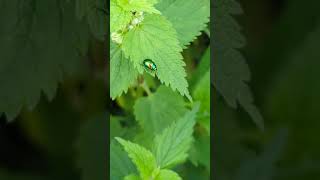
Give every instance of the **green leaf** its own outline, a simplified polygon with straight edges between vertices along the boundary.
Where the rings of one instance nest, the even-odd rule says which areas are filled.
[[[157,2],[157,0],[116,0],[119,6],[125,10],[126,11],[137,12],[141,12],[153,13],[160,14],[160,13],[154,6]]]
[[[132,17],[132,13],[130,11],[126,11],[121,8],[121,7],[117,5],[116,0],[111,0],[110,3],[110,32],[115,32],[119,30],[124,29],[130,22]]]
[[[193,134],[193,129],[195,122],[196,114],[199,108],[199,104],[194,106],[193,110],[188,112],[181,118],[177,122],[173,122],[170,127],[166,128],[160,135],[156,136],[155,140],[155,144],[154,153],[156,157],[157,161],[157,165],[161,167],[161,168],[165,168],[173,166],[184,161],[188,156],[187,152],[188,152],[191,145],[193,141],[192,132]]]
[[[136,171],[136,169],[134,165],[129,158],[126,152],[122,149],[120,145],[114,141],[112,141],[110,147],[110,165],[111,163],[110,170],[110,176],[111,180],[123,180],[123,178],[129,174],[137,172]]]
[[[161,169],[158,175],[155,179],[156,180],[182,180],[182,178],[175,172],[171,170],[163,169],[162,171]]]
[[[134,106],[134,112],[136,119],[144,130],[145,134],[150,137],[154,137],[156,133],[159,134],[173,122],[182,117],[185,113],[187,109],[185,107],[183,98],[169,88],[164,86],[160,86],[155,93],[147,97],[139,98],[136,102]]]
[[[0,113],[5,113],[9,121],[16,117],[22,107],[32,109],[37,103],[42,92],[50,101],[55,95],[58,83],[62,81],[63,73],[71,74],[77,71],[83,61],[83,57],[79,56],[79,49],[88,50],[84,47],[88,42],[88,32],[85,24],[78,22],[74,14],[75,10],[74,4],[70,2],[62,1],[41,1],[34,3],[29,3],[34,1],[5,0],[1,2],[0,10],[0,21],[1,25],[0,32],[0,48],[2,51],[0,54],[0,80],[1,84],[0,93]]]
[[[237,49],[242,48],[245,43],[245,39],[241,33],[241,29],[238,24],[231,15],[237,15],[242,13],[242,10],[239,4],[234,0],[218,0],[214,3],[213,14],[213,19],[215,19],[213,26],[215,29],[215,33],[213,36],[213,47],[215,56],[215,60],[213,64],[214,68],[212,82],[221,95],[222,95],[231,107],[236,108],[238,103],[246,110],[260,129],[264,129],[263,118],[258,110],[253,103],[253,97],[247,84],[250,80],[250,71],[245,59]]]
[[[197,35],[198,37],[201,33],[200,31],[204,30],[207,25],[205,25],[209,22],[210,12],[210,0],[161,0],[156,6],[162,13],[172,24],[175,29],[176,29],[179,42],[184,47],[194,40]]]
[[[79,136],[76,143],[77,150],[78,160],[77,159],[78,166],[82,171],[82,180],[99,179],[108,179],[105,172],[107,168],[107,157],[106,153],[108,148],[108,127],[107,122],[108,124],[106,113],[103,116],[93,119],[88,120],[81,128]]]
[[[188,84],[186,80],[186,73],[184,69],[185,64],[182,60],[182,56],[181,53],[182,49],[179,45],[175,31],[170,22],[163,17],[162,16],[153,14],[154,15],[146,15],[144,19],[140,25],[130,30],[124,37],[122,48],[125,53],[126,57],[130,58],[140,73],[144,71],[142,64],[144,59],[150,59],[156,64],[158,69],[156,74],[160,81],[166,85],[171,87],[175,91],[177,88],[181,95],[188,97],[189,100],[192,100],[188,90]]]
[[[111,50],[110,55],[111,59],[110,66],[110,96],[113,100],[120,96],[123,92],[127,93],[128,88],[135,83],[136,80],[138,76],[138,72],[137,71],[134,67],[132,62],[125,58],[125,57],[119,46],[116,45],[112,46],[111,44]]]
[[[134,174],[132,174],[127,176],[123,179],[126,180],[140,180],[142,179],[138,176]]]
[[[124,148],[128,155],[136,166],[140,174],[140,177],[143,179],[150,177],[151,177],[153,171],[156,167],[156,161],[153,155],[150,151],[139,145],[122,139],[118,137],[116,137],[116,139]]]

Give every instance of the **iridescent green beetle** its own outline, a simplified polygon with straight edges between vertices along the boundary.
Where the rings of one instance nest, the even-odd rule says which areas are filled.
[[[157,67],[155,63],[151,60],[150,59],[146,59],[143,61],[143,65],[145,69],[149,71],[154,72],[156,73],[157,69]]]

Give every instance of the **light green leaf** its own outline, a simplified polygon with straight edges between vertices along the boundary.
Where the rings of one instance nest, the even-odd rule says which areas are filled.
[[[134,106],[134,112],[136,119],[144,130],[145,134],[150,137],[154,137],[156,133],[159,134],[173,122],[182,117],[185,113],[187,109],[185,107],[183,98],[181,96],[174,92],[169,88],[164,86],[160,86],[155,93],[147,97],[139,98],[136,102]]]
[[[37,3],[30,3],[29,1],[11,0],[2,0],[0,8],[0,21],[1,25],[0,32],[0,80],[1,84],[0,93],[0,114],[5,113],[9,121],[16,117],[22,107],[26,107],[28,109],[32,109],[37,103],[42,92],[50,101],[55,95],[58,83],[62,81],[64,73],[71,74],[77,72],[84,60],[79,54],[81,53],[85,54],[87,50],[88,37],[89,33],[87,32],[86,24],[79,22],[75,16],[75,4],[64,1],[55,2],[57,1],[37,1]],[[79,52],[80,48],[85,52]],[[37,9],[36,13],[33,9]]]
[[[111,0],[110,3],[110,32],[115,32],[119,30],[124,29],[130,22],[132,17],[132,13],[130,11],[126,11],[119,6],[117,5],[116,0]]]
[[[118,5],[126,11],[137,12],[141,12],[153,13],[160,14],[160,10],[159,12],[154,6],[157,2],[157,0],[117,0]]]
[[[241,33],[241,29],[238,24],[231,15],[237,15],[242,13],[242,10],[239,4],[234,0],[218,0],[214,3],[213,14],[213,20],[214,18],[213,26],[215,29],[215,33],[213,36],[213,47],[215,56],[213,76],[211,80],[215,87],[231,107],[236,108],[238,103],[246,110],[260,129],[264,129],[263,119],[259,111],[253,103],[253,98],[250,90],[247,84],[250,80],[250,71],[245,59],[237,49],[242,48],[245,43],[245,39]]]
[[[173,122],[170,127],[166,128],[160,135],[156,136],[155,140],[155,144],[154,153],[156,157],[157,161],[157,165],[161,167],[161,168],[165,168],[173,166],[184,161],[188,156],[187,152],[188,152],[193,141],[192,132],[193,134],[193,129],[195,122],[196,114],[199,108],[199,104],[194,106],[193,110],[188,112],[181,118],[177,122]]]
[[[156,167],[156,162],[155,158],[151,152],[143,147],[137,144],[133,143],[129,141],[124,140],[118,137],[116,137],[116,139],[124,148],[128,155],[136,166],[140,174],[140,177],[143,179],[150,177],[151,177],[153,171]]]
[[[108,179],[105,172],[107,168],[107,163],[106,154],[108,147],[108,127],[107,114],[104,114],[100,117],[95,118],[87,121],[81,128],[79,136],[76,143],[77,157],[78,157],[77,162],[78,167],[81,168],[82,180],[101,179]]]
[[[126,57],[130,58],[140,73],[144,71],[142,63],[145,59],[150,59],[156,64],[158,69],[156,74],[160,81],[166,85],[171,87],[175,91],[177,88],[181,95],[188,97],[189,100],[192,100],[188,90],[188,84],[186,80],[186,73],[184,69],[185,64],[182,60],[182,56],[181,53],[182,49],[179,44],[175,31],[170,22],[163,17],[162,16],[153,14],[154,15],[146,15],[144,21],[138,26],[129,31],[124,37],[122,48],[125,53]]]
[[[113,100],[119,96],[124,92],[126,93],[129,87],[136,81],[138,74],[137,70],[134,67],[132,62],[125,58],[125,57],[119,46],[115,45],[111,45],[111,50],[110,55],[111,59],[110,66],[110,96]]]
[[[156,180],[182,180],[182,178],[175,172],[171,170],[163,169],[162,171],[161,169],[158,175],[155,179]]]
[[[204,30],[207,25],[209,21],[210,13],[210,0],[161,0],[155,7],[160,10],[165,17],[172,23],[177,32],[179,43],[184,47],[194,40],[198,36],[200,35],[202,30]]]
[[[137,172],[136,171],[136,169],[134,165],[129,158],[126,152],[122,149],[120,145],[113,140],[111,143],[110,148],[110,165],[111,163],[110,170],[110,176],[111,180],[123,180],[123,178],[129,174]]]
[[[132,174],[127,176],[123,179],[126,180],[140,180],[142,179],[138,176],[134,174]]]

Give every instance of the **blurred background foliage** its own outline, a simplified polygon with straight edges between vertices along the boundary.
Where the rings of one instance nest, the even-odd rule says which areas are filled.
[[[245,57],[250,68],[252,78],[249,84],[255,98],[255,103],[264,117],[265,131],[263,132],[257,129],[243,109],[235,111],[226,105],[224,99],[217,94],[213,101],[214,120],[213,124],[214,130],[213,165],[214,169],[213,176],[218,180],[238,179],[271,180],[320,179],[319,138],[320,120],[319,115],[320,103],[319,99],[320,55],[319,47],[320,33],[320,17],[319,12],[320,2],[316,0],[305,1],[295,0],[288,1],[282,0],[263,0],[257,1],[239,0],[245,13],[235,17],[242,26],[242,31],[246,39],[246,46],[240,50]]]
[[[257,1],[239,0],[245,13],[235,17],[243,28],[243,33],[247,40],[246,46],[241,51],[249,64],[252,75],[250,86],[252,90],[257,104],[265,120],[265,132],[258,130],[248,115],[243,109],[235,110],[229,107],[219,95],[213,96],[214,134],[212,175],[216,180],[243,179],[265,180],[274,179],[284,180],[307,179],[320,179],[319,131],[320,85],[320,72],[318,68],[320,55],[319,47],[320,27],[319,11],[320,1],[316,0],[305,1],[297,0],[263,0]],[[105,109],[108,105],[108,77],[104,76],[107,68],[104,57],[109,57],[105,51],[107,45],[96,40],[92,36],[89,46],[89,52],[82,70],[78,75],[65,78],[58,88],[55,98],[50,102],[42,96],[40,102],[32,111],[24,109],[13,123],[8,124],[5,116],[0,117],[0,180],[14,180],[79,179],[91,174],[103,176],[105,168],[89,161],[97,158],[95,162],[99,161],[104,148],[99,135],[107,130],[96,131],[103,126]],[[194,43],[196,45],[186,51],[184,56],[199,59],[205,50],[203,46],[197,46],[197,42],[202,42],[201,37]],[[187,175],[190,179],[197,179],[204,174],[202,168],[196,168]],[[123,101],[119,98],[119,104],[130,111],[132,101]],[[98,152],[89,154],[97,156],[79,158],[78,154],[84,154],[93,149]],[[87,173],[78,169],[84,165],[91,165]],[[121,113],[111,104],[111,110],[116,114]],[[192,163],[188,163],[184,168],[194,168]],[[76,151],[79,146],[84,147],[82,152]],[[85,147],[92,147],[86,151]],[[93,137],[89,134],[98,135]]]
[[[49,1],[27,0],[0,0],[0,7],[0,94],[0,180],[53,180],[57,179],[66,180],[78,180],[107,179],[108,124],[107,126],[108,84],[106,57],[108,57],[107,45],[105,38],[107,31],[107,1],[93,0],[59,0]]]

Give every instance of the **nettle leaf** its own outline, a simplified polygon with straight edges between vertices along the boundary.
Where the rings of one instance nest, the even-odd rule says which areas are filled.
[[[143,129],[146,136],[150,137],[154,137],[154,135],[160,133],[175,121],[183,116],[187,110],[183,99],[181,96],[174,92],[169,88],[165,86],[160,86],[155,93],[147,97],[143,97],[136,100],[134,107],[134,112],[136,119],[140,125]]]
[[[171,126],[165,129],[160,135],[156,136],[155,140],[154,153],[157,161],[157,165],[161,167],[161,168],[165,168],[173,166],[186,160],[188,156],[187,152],[188,152],[193,141],[193,135],[192,137],[193,129],[195,122],[196,114],[199,109],[199,104],[194,106],[193,110],[186,113],[184,117],[180,118],[177,122],[173,122]]]
[[[158,69],[156,74],[160,81],[166,85],[171,87],[175,91],[177,88],[181,95],[185,96],[191,101],[191,97],[188,90],[188,83],[186,79],[186,73],[184,69],[185,64],[182,58],[181,52],[182,50],[177,39],[176,32],[169,21],[162,16],[153,14],[151,15],[146,15],[143,22],[138,26],[129,31],[124,37],[122,48],[126,55],[134,64],[141,74],[144,70],[142,64],[145,59],[150,59],[156,64]]]
[[[182,180],[182,178],[175,172],[171,170],[163,169],[162,171],[161,169],[158,175],[155,179],[156,180]]]
[[[126,152],[122,149],[120,145],[114,141],[112,141],[110,147],[110,165],[111,163],[110,170],[110,176],[111,180],[121,180],[129,174],[137,172],[136,171],[136,169],[134,165],[129,158]]]
[[[129,24],[133,17],[133,12],[141,12],[160,14],[160,12],[153,6],[158,2],[155,0],[111,0],[110,5],[111,14],[110,17],[111,21],[110,32],[116,32],[116,31],[125,29],[128,24]]]
[[[156,8],[160,10],[162,14],[170,21],[177,32],[178,39],[181,45],[184,47],[194,40],[197,35],[198,37],[201,33],[200,31],[204,30],[207,25],[205,25],[209,22],[210,12],[210,0],[160,0],[156,7]]]
[[[108,135],[107,137],[108,129],[108,122],[106,118],[106,114],[104,114],[99,117],[92,119],[88,120],[81,128],[79,136],[76,142],[77,158],[78,156],[77,163],[78,166],[81,170],[82,180],[99,179],[107,179],[107,176],[105,172],[107,168],[107,154],[106,154],[108,147]]]
[[[130,11],[126,11],[117,4],[116,0],[111,0],[110,5],[110,32],[115,32],[119,30],[124,29],[130,22],[132,17],[132,13]]]
[[[111,59],[110,66],[110,82],[111,86],[110,91],[110,96],[113,100],[119,96],[124,92],[126,93],[129,87],[134,84],[138,76],[138,72],[134,67],[132,62],[125,58],[125,57],[122,50],[121,50],[119,46],[115,45],[111,45],[111,50],[110,55]]]
[[[140,180],[142,179],[138,176],[134,174],[132,174],[127,176],[123,179],[126,180]]]
[[[77,20],[74,14],[75,11],[74,2],[59,1],[39,1],[31,3],[35,1],[2,0],[0,8],[0,21],[1,25],[0,32],[0,47],[2,51],[0,55],[0,80],[1,84],[0,93],[0,113],[5,113],[9,121],[16,117],[22,107],[26,107],[31,110],[37,103],[42,92],[51,100],[54,96],[56,91],[58,82],[61,82],[64,72],[70,74],[77,71],[83,61],[82,57],[79,54],[81,48],[86,51],[86,47],[88,40],[87,26]]]
[[[250,80],[250,71],[245,59],[237,49],[242,48],[246,42],[241,32],[241,28],[232,16],[233,15],[237,15],[242,13],[242,10],[239,4],[234,0],[217,0],[213,5],[213,15],[215,31],[213,43],[213,47],[215,56],[213,75],[212,82],[221,95],[222,95],[231,107],[237,108],[237,102],[246,110],[260,129],[264,129],[263,119],[259,111],[253,103],[253,97],[247,84]]]
[[[141,12],[153,13],[160,14],[160,10],[159,12],[154,6],[157,2],[157,0],[116,0],[119,6],[125,10],[126,11],[130,11],[135,12],[133,11],[139,12],[143,11]]]
[[[143,179],[150,177],[151,177],[153,170],[156,169],[156,162],[155,158],[151,152],[143,147],[137,144],[133,143],[129,141],[124,140],[118,137],[116,137],[116,139],[124,148],[124,149],[128,154],[128,155],[136,166],[140,174],[140,177]]]

